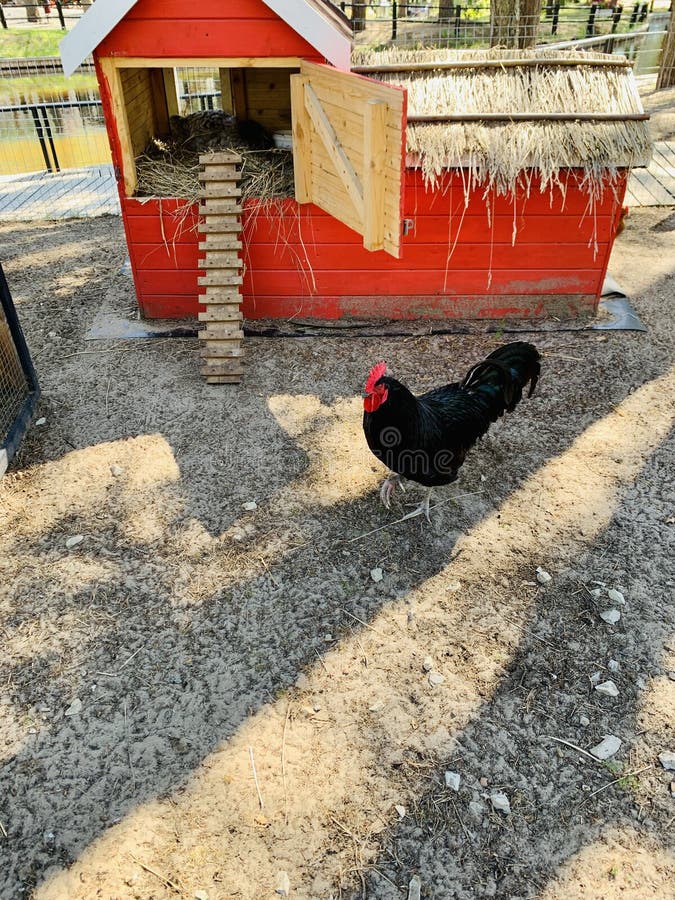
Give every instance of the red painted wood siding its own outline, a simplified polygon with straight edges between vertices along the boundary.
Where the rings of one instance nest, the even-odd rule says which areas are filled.
[[[98,56],[165,58],[178,57],[280,57],[295,56],[317,61],[322,60],[314,49],[260,0],[202,0],[190,4],[183,0],[140,0],[100,44],[97,50]]]
[[[528,198],[523,190],[514,197],[483,197],[483,191],[472,192],[465,210],[461,173],[450,174],[442,190],[426,191],[417,170],[406,173],[405,216],[414,223],[411,232],[403,237],[400,261],[381,251],[370,253],[363,248],[361,237],[312,205],[299,207],[293,200],[277,202],[268,213],[258,213],[250,202],[244,212],[244,314],[250,318],[297,316],[331,318],[345,315],[402,318],[420,316],[438,317],[527,316],[588,312],[597,301],[602,286],[625,189],[625,177],[616,196],[608,189],[592,209],[573,172],[564,178],[566,190],[542,194],[534,184]],[[174,213],[182,208],[180,201],[168,200],[156,201],[123,200],[123,213],[141,311],[148,317],[196,316],[199,275],[195,208],[180,224]]]

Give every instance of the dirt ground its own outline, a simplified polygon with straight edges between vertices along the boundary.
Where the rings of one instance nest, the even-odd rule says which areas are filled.
[[[83,337],[104,304],[124,314],[133,306],[118,219],[0,226],[0,253],[41,382],[43,425],[33,427],[0,487],[0,624],[2,632],[0,843],[0,897],[75,900],[134,898],[358,898],[423,898],[664,898],[675,897],[674,772],[665,770],[657,755],[675,751],[675,666],[673,440],[675,377],[673,326],[675,215],[672,209],[633,210],[614,250],[610,272],[632,298],[649,331],[533,334],[544,356],[541,388],[474,448],[455,485],[437,493],[432,527],[420,519],[399,523],[408,495],[387,514],[377,499],[383,470],[368,453],[362,433],[360,389],[371,364],[384,356],[397,376],[418,391],[461,374],[508,335],[247,340],[245,382],[239,387],[207,387],[198,377],[196,339],[87,343]],[[603,763],[587,754],[607,734],[621,739],[619,752]],[[618,697],[594,689],[607,680],[617,685]],[[614,625],[599,616],[611,607],[621,613]],[[458,791],[446,784],[446,771],[461,776]],[[540,586],[537,566],[553,577]],[[497,809],[502,793],[511,812]]]

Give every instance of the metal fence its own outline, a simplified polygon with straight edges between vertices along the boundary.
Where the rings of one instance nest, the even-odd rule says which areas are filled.
[[[39,394],[38,382],[18,320],[4,273],[0,264],[0,478],[4,473],[29,425]]]
[[[340,2],[340,6],[351,19],[357,43],[362,45],[381,44],[408,46],[468,47],[489,45],[495,38],[495,30],[501,24],[492,20],[490,5],[484,1],[459,3],[438,2],[433,3],[397,2],[371,3]],[[521,40],[539,43],[621,33],[642,28],[656,0],[640,0],[636,2],[622,4],[617,2],[584,4],[547,2],[535,16],[520,16],[518,29]]]
[[[4,0],[0,5],[0,26],[5,29],[34,27],[70,29],[74,26],[84,13],[92,4],[93,0],[46,0],[42,3],[26,2],[22,0]]]

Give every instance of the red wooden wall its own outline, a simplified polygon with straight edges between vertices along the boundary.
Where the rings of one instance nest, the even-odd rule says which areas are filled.
[[[312,47],[260,0],[199,0],[191,3],[184,0],[139,0],[123,19],[100,44],[97,50],[98,57],[113,56],[162,58],[183,57],[300,57],[317,61],[322,61]]]
[[[427,191],[417,170],[407,170],[404,215],[413,223],[410,233],[402,238],[402,258],[397,260],[382,251],[371,253],[363,249],[361,237],[312,205],[299,207],[292,199],[275,203],[265,212],[250,201],[244,208],[243,225],[245,274],[244,283],[244,313],[247,318],[365,316],[395,318],[430,317],[483,317],[573,315],[592,312],[599,297],[621,208],[626,178],[624,174],[617,197],[609,188],[591,208],[587,194],[579,189],[577,172],[566,173],[564,196],[558,187],[542,195],[535,180],[528,198],[522,190],[513,199],[473,192],[465,209],[461,172],[449,174],[441,190]],[[196,208],[181,222],[174,213],[183,208],[180,200],[147,201],[125,199],[123,211],[139,303],[145,317],[194,317],[198,310],[198,241]]]

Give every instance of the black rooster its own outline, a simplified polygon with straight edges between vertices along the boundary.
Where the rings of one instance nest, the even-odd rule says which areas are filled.
[[[386,374],[386,364],[382,361],[372,368],[365,386],[363,427],[368,445],[373,454],[394,473],[385,480],[380,493],[383,504],[388,508],[397,483],[402,487],[401,477],[415,481],[429,489],[423,503],[405,518],[423,514],[429,519],[429,505],[432,488],[455,481],[469,449],[505,411],[512,411],[521,399],[524,387],[530,384],[528,397],[533,394],[540,372],[540,355],[533,345],[523,342],[513,342],[498,348],[483,361],[471,368],[462,382],[443,386],[416,397],[401,383]]]

